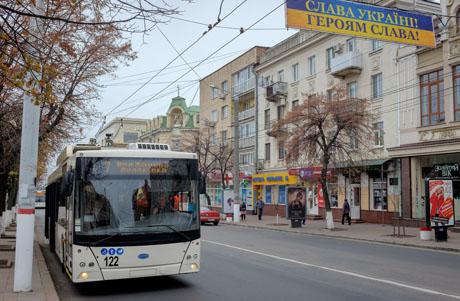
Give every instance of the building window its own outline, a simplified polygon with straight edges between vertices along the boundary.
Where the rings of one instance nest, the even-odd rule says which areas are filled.
[[[279,186],[278,200],[278,204],[285,204],[286,202],[286,186],[282,185]]]
[[[351,131],[350,136],[349,134],[350,140],[350,149],[353,150],[358,150],[359,146],[359,142],[358,137],[356,131]]]
[[[278,141],[278,159],[280,160],[284,160],[285,158],[285,149],[284,142],[280,141],[279,143]]]
[[[218,98],[219,94],[218,96],[218,88],[216,87],[211,87],[211,98],[214,99]]]
[[[138,138],[138,134],[136,133],[129,132],[125,132],[124,134],[123,132],[123,143],[133,143],[137,142]]]
[[[245,138],[247,138],[255,136],[255,122],[248,122],[250,123],[241,124],[239,128],[239,135],[240,139]]]
[[[373,99],[377,99],[382,97],[383,95],[383,88],[382,73],[380,73],[378,74],[372,75],[372,95]]]
[[[217,110],[213,110],[211,113],[211,121],[213,122],[217,122],[218,118],[218,112]]]
[[[266,109],[264,112],[264,129],[266,130],[270,129],[270,109]]]
[[[226,105],[221,108],[221,113],[222,119],[224,119],[228,118],[228,113],[229,109],[228,105]]]
[[[357,96],[357,82],[352,82],[347,84],[347,89],[348,97],[351,98],[356,98]]]
[[[217,144],[217,140],[216,133],[212,133],[210,136],[210,143],[211,145],[215,145]]]
[[[299,104],[299,100],[293,100],[292,103],[292,108],[294,108],[298,106]]]
[[[438,70],[421,76],[420,90],[421,104],[421,122],[422,126],[434,125],[445,121],[444,102],[443,70]]]
[[[221,90],[225,96],[228,92],[228,81],[223,81],[221,85]]]
[[[327,90],[326,95],[327,101],[332,101],[333,99],[334,91],[332,89],[328,89],[330,90]]]
[[[292,66],[293,81],[295,82],[299,80],[299,64],[297,63],[293,65]]]
[[[279,72],[278,70],[278,82],[284,82],[284,70],[280,70]]]
[[[308,75],[311,76],[316,74],[316,56],[312,56],[308,57]]]
[[[456,14],[456,30],[457,34],[460,34],[460,9],[459,9]]]
[[[455,119],[456,121],[460,121],[460,65],[454,67],[453,77],[454,85],[454,102],[455,100],[454,107]],[[460,19],[457,21],[460,22]]]
[[[384,144],[384,137],[383,122],[373,123],[374,146],[383,146]]]
[[[270,161],[270,143],[266,143],[265,146],[265,159],[266,161]]]
[[[329,70],[330,70],[331,66],[331,62],[332,60],[335,56],[334,47],[331,47],[326,49],[326,69]]]
[[[227,143],[227,130],[223,130],[225,131],[221,131],[221,140],[222,144],[226,145]]]
[[[281,120],[284,117],[285,113],[285,106],[278,106],[277,109],[277,120]]]
[[[371,206],[375,210],[387,210],[388,206],[387,191],[387,181],[386,177],[382,178],[371,178],[370,180],[372,196],[371,195],[373,205]]]
[[[378,40],[372,40],[371,43],[372,51],[375,51],[380,49],[383,48],[384,44],[382,41]]]
[[[272,203],[272,186],[267,186],[269,185],[265,186],[265,203],[270,204]]]
[[[253,165],[254,163],[254,152],[250,152],[248,153],[244,153],[240,154],[239,161],[240,164],[243,165]]]
[[[347,51],[349,52],[353,52],[357,50],[356,40],[355,38],[351,38],[346,41],[347,47]]]

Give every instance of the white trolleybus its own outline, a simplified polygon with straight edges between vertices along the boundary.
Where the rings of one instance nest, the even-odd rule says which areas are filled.
[[[75,283],[166,275],[172,275],[198,272],[200,267],[200,247],[199,188],[204,189],[198,170],[197,154],[170,151],[168,144],[134,143],[121,148],[90,145],[78,145],[66,147],[59,157],[57,163],[57,168],[49,177],[46,192],[45,235],[49,240],[51,250],[55,252],[62,264],[62,268]]]

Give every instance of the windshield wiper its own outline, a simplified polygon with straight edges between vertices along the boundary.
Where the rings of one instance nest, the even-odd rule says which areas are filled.
[[[175,233],[179,235],[183,238],[188,241],[191,241],[191,238],[185,234],[175,229],[173,226],[169,225],[165,225],[151,224],[153,225],[148,225],[144,227],[166,227],[171,230]]]
[[[110,239],[114,237],[121,236],[124,234],[127,234],[124,232],[118,232],[103,238],[97,241],[92,243],[94,247],[95,246],[96,246],[105,241]],[[128,233],[132,234],[131,232]]]

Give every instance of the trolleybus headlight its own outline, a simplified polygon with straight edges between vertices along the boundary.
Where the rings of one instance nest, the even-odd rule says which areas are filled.
[[[83,280],[85,280],[89,278],[89,274],[87,272],[83,272],[79,274],[79,278]]]
[[[80,262],[79,266],[82,268],[86,266],[85,262]]]
[[[198,270],[198,264],[194,263],[192,263],[191,266],[190,265],[192,271],[194,271]]]

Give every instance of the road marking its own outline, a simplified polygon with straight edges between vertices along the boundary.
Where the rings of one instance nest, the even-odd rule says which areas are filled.
[[[362,274],[337,269],[313,264],[292,259],[282,257],[261,252],[243,248],[227,244],[206,240],[201,240],[204,242],[238,250],[267,257],[296,264],[319,269],[351,276],[354,277],[368,280],[387,284],[405,288],[425,293],[453,298],[454,299],[460,300],[460,296],[456,295],[448,294],[433,290],[424,288],[401,283],[395,281],[367,276]]]

